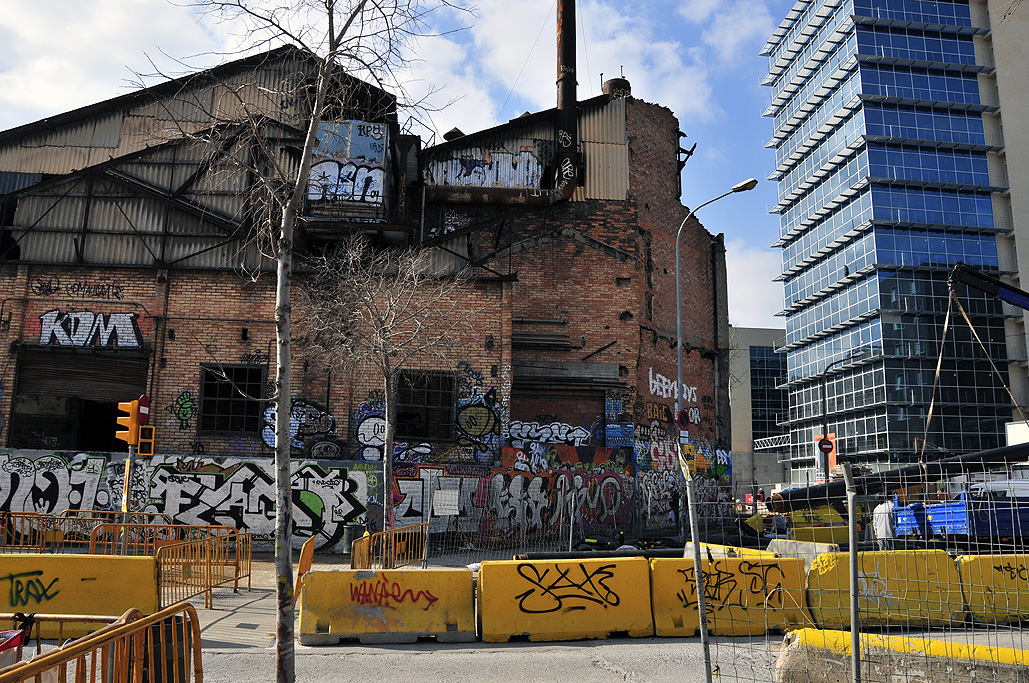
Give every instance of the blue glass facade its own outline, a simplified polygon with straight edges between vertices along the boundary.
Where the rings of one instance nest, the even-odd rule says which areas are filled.
[[[947,276],[950,266],[958,260],[990,272],[999,268],[992,194],[1002,190],[991,182],[984,118],[992,109],[981,101],[974,37],[985,30],[974,26],[968,2],[932,2],[917,0],[799,0],[767,44],[771,106],[776,167],[770,178],[778,182],[779,245],[783,252],[791,457],[796,474],[815,465],[815,437],[822,433],[822,390],[827,393],[829,430],[836,433],[840,454],[885,467],[914,459],[924,435],[934,456],[998,447],[1011,414],[1010,402],[989,360],[1005,369],[1004,319],[999,301],[961,290],[961,300],[988,350],[984,353],[966,325],[950,326],[938,380],[935,373],[948,306]],[[926,424],[934,381],[937,385],[933,418],[926,436]]]

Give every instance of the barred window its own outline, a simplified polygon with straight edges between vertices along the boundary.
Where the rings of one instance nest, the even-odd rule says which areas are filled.
[[[199,432],[259,433],[265,403],[251,398],[264,396],[266,371],[264,366],[201,366],[201,389]]]
[[[453,419],[456,396],[455,376],[451,373],[425,371],[401,370],[398,379],[398,410],[396,432],[396,439],[415,439],[447,441],[454,439]]]

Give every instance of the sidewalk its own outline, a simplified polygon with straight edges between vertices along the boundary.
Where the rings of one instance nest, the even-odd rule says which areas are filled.
[[[276,626],[275,563],[271,553],[254,553],[252,564],[251,590],[246,590],[246,581],[242,581],[238,593],[233,593],[231,587],[221,587],[214,590],[213,609],[205,609],[202,595],[190,601],[197,610],[201,626],[201,642],[204,650],[247,648],[274,648]],[[315,557],[313,570],[332,570],[349,568],[349,560],[344,561],[342,556],[327,555]],[[294,561],[294,581],[297,566]]]

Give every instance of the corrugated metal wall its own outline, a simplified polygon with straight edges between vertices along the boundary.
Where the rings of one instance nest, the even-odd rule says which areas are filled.
[[[99,172],[93,176],[75,177],[40,192],[19,199],[11,232],[20,249],[20,260],[43,262],[77,262],[80,256],[85,263],[112,263],[149,266],[161,263],[173,263],[181,267],[218,268],[245,266],[252,269],[262,262],[256,247],[231,240],[230,230],[155,198],[143,196],[136,190]],[[203,165],[212,150],[188,141],[115,166],[111,169],[167,195],[181,189],[180,200],[224,218],[242,222],[251,191],[246,173],[234,164],[211,165],[188,188],[182,185]]]
[[[522,129],[505,127],[495,136],[475,135],[466,147],[456,140],[447,150],[438,149],[436,155],[428,158],[425,165],[426,183],[437,185],[533,189],[541,187],[544,169],[554,164],[554,125],[552,121],[543,120],[527,123]],[[599,199],[625,200],[628,194],[628,151],[626,129],[625,99],[619,98],[580,111],[579,118],[580,149],[585,173],[584,185],[576,190],[572,200]]]
[[[576,190],[572,200],[597,199],[626,200],[629,190],[629,166],[625,98],[612,99],[605,106],[579,111],[579,130],[585,177],[584,185]]]
[[[0,144],[0,171],[63,174],[94,165],[174,139],[181,138],[183,131],[192,132],[218,121],[237,120],[245,103],[251,114],[273,113],[276,119],[290,120],[294,117],[290,90],[298,81],[302,66],[294,59],[281,59],[238,74],[227,76],[219,83],[186,88],[177,94],[157,101],[132,100],[125,103],[124,108],[106,113],[93,113],[79,124],[62,126],[47,132]]]

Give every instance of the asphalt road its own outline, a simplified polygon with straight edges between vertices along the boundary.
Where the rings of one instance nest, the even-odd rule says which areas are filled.
[[[693,683],[705,681],[701,648],[698,640],[645,638],[546,644],[537,643],[442,645],[427,641],[411,645],[353,645],[309,647],[298,646],[295,660],[296,680],[305,682],[354,681],[436,681],[458,683],[482,683],[488,681],[603,683],[616,681]],[[222,649],[203,652],[205,681],[248,682],[274,679],[275,656],[273,650],[248,651]],[[719,681],[772,681],[771,668],[762,652],[751,653],[757,661],[750,662],[737,643],[733,648],[740,661],[719,661]],[[720,654],[728,655],[729,651],[715,648]]]

